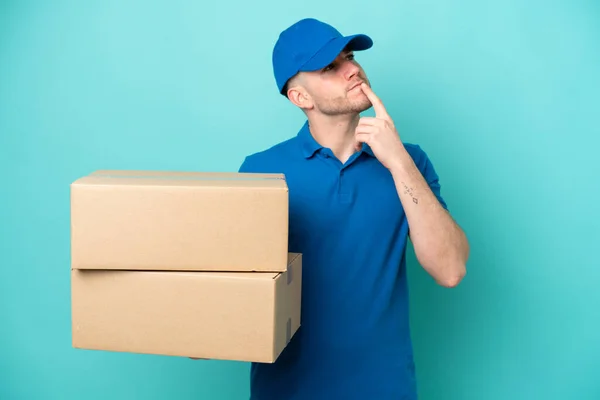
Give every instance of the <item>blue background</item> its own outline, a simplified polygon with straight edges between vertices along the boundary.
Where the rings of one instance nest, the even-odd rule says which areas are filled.
[[[468,275],[457,289],[438,288],[417,264],[410,248],[411,316],[421,399],[467,400],[542,399],[600,399],[600,312],[600,264],[596,251],[600,241],[599,176],[600,6],[597,1],[371,1],[248,2],[237,0],[204,3],[188,1],[0,1],[0,305],[0,399],[243,399],[248,397],[248,364],[71,349],[70,314],[69,183],[98,168],[236,171],[245,156],[296,134],[304,115],[277,93],[271,69],[271,50],[279,32],[298,19],[310,16],[329,21],[346,34],[364,32],[374,37],[375,47],[357,56],[398,127],[403,141],[419,143],[432,159],[439,174],[445,199],[470,238],[472,249]]]

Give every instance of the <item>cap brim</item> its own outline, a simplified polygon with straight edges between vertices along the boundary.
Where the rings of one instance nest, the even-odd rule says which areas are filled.
[[[368,36],[363,34],[357,34],[348,36],[337,38],[329,42],[324,46],[308,61],[300,68],[300,71],[313,71],[321,69],[325,67],[335,60],[335,59],[347,46],[349,51],[359,51],[366,50],[372,47],[373,43],[372,39]]]

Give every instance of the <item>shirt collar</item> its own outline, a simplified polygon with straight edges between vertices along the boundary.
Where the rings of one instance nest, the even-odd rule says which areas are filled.
[[[362,145],[362,151],[366,153],[372,157],[376,157],[375,156],[372,150],[368,144],[364,143]]]
[[[305,158],[309,158],[313,156],[317,151],[324,147],[318,143],[311,134],[308,121],[306,121],[300,130],[298,134],[298,138],[299,138],[303,154]]]
[[[323,149],[323,146],[316,141],[310,132],[309,125],[308,121],[306,121],[300,130],[298,134],[298,138],[300,142],[303,154],[307,159],[313,156],[319,150]],[[361,152],[363,152],[375,158],[373,151],[366,143],[363,143]]]

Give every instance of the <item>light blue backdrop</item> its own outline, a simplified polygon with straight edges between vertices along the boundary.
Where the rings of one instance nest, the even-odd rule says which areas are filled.
[[[4,1],[0,3],[0,316],[0,399],[243,399],[248,397],[248,364],[73,350],[70,343],[69,218],[69,183],[98,168],[236,171],[244,156],[294,135],[303,121],[302,114],[277,94],[271,72],[270,53],[279,31],[299,18],[313,16],[335,24],[343,33],[367,32],[375,39],[375,47],[359,57],[406,142],[417,142],[429,153],[441,177],[443,193],[454,215],[468,233],[473,247],[468,276],[455,291],[437,287],[410,257],[410,272],[413,332],[421,398],[427,400],[600,399],[600,312],[599,209],[600,7],[596,1],[381,1],[241,1],[195,2],[172,1]]]

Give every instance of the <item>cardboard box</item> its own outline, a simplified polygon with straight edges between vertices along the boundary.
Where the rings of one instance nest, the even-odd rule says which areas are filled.
[[[80,178],[71,184],[71,235],[72,267],[78,269],[175,270],[248,271],[285,272],[288,247],[288,187],[282,174],[128,171],[104,170]]]
[[[302,254],[289,254],[287,271],[279,273],[232,272],[78,270],[72,269],[72,342],[74,348],[229,360],[268,363],[274,362],[300,326],[302,274]]]

